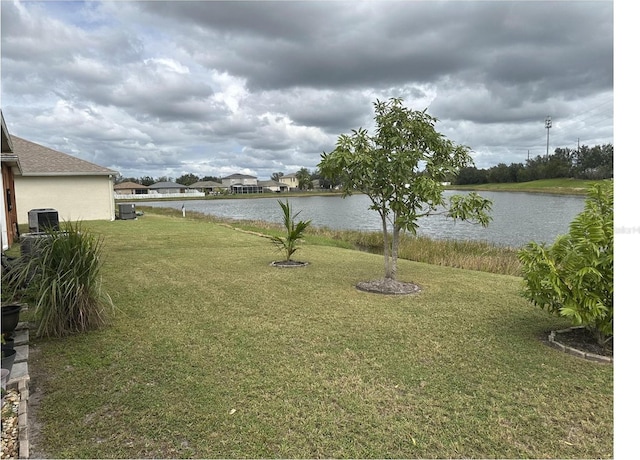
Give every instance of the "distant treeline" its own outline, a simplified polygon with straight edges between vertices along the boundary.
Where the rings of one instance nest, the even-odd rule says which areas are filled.
[[[125,177],[121,176],[116,179],[115,183],[130,182],[142,185],[149,186],[159,182],[175,182],[182,185],[189,186],[199,181],[205,181],[220,182],[222,181],[221,177],[213,176],[205,176],[201,178],[199,176],[189,173],[190,174],[185,174],[175,179],[173,177],[163,176],[156,178],[149,176],[144,176],[139,178],[133,177]]]
[[[501,163],[488,169],[478,169],[474,167],[463,168],[452,182],[458,185],[492,183],[527,182],[533,180],[557,178],[600,179],[613,178],[613,144],[592,147],[582,146],[578,149],[557,148],[554,154],[547,156],[538,156],[523,163],[513,163],[509,165]],[[316,170],[312,172],[305,168],[301,168],[296,174],[301,189],[313,189],[313,182],[317,180],[317,188],[329,188],[336,185],[327,180]],[[222,182],[222,177],[210,176],[200,177],[192,173],[188,173],[176,178],[174,182],[187,186],[199,181],[207,181]],[[158,182],[174,181],[174,178],[165,176],[156,178],[145,176],[140,178],[130,177],[118,177],[116,183],[128,181],[148,186]],[[283,176],[283,172],[274,172],[270,178],[277,181]]]
[[[578,149],[557,148],[552,155],[537,156],[527,160],[525,164],[521,163],[512,163],[508,165],[501,163],[488,169],[478,169],[474,167],[463,168],[454,181],[456,185],[492,183],[502,183],[525,182],[542,179],[563,178],[590,179],[595,180],[613,178],[613,144],[592,147],[582,146]]]

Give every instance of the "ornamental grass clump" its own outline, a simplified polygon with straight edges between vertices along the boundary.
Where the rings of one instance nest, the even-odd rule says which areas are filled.
[[[38,324],[37,335],[47,337],[60,337],[99,328],[106,324],[109,310],[113,309],[113,304],[109,295],[101,289],[102,280],[100,273],[102,265],[102,239],[90,233],[82,231],[80,223],[64,223],[60,231],[48,229],[42,237],[36,239],[29,254],[21,257],[19,266],[8,281],[13,295],[35,307],[35,314]]]
[[[590,189],[584,211],[575,218],[570,225],[569,233],[558,238],[552,246],[548,248],[533,242],[519,252],[519,258],[522,264],[525,284],[524,296],[538,306],[555,315],[570,318],[574,325],[587,327],[601,346],[613,337],[613,181],[596,184]]]

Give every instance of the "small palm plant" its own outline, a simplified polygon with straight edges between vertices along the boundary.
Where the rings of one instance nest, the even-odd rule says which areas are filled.
[[[311,220],[294,222],[296,218],[300,213],[300,211],[294,214],[288,200],[286,202],[278,201],[283,213],[283,222],[286,229],[286,236],[282,237],[278,236],[271,236],[270,239],[279,250],[285,252],[286,256],[286,262],[291,262],[291,257],[299,248],[299,244],[303,237],[304,232],[311,222]]]

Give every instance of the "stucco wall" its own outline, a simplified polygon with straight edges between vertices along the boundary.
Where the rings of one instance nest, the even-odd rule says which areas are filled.
[[[58,211],[59,220],[73,222],[81,220],[113,220],[115,216],[115,203],[113,193],[113,182],[109,176],[72,176],[36,177],[14,176],[16,203],[19,224],[28,224],[28,211],[32,209],[45,208],[52,208]]]

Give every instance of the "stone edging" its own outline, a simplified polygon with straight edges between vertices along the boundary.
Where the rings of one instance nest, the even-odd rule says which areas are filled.
[[[561,343],[555,340],[556,334],[564,333],[565,332],[569,332],[575,329],[582,328],[582,326],[578,326],[556,331],[551,331],[549,335],[548,340],[551,345],[559,349],[564,352],[578,357],[584,359],[601,363],[613,363],[613,358],[582,351],[568,346]]]
[[[28,459],[30,448],[29,441],[28,418],[28,409],[29,387],[30,378],[28,372],[28,354],[29,331],[27,323],[19,323],[16,329],[16,335],[14,347],[24,347],[25,351],[16,357],[13,367],[12,374],[17,370],[15,378],[10,378],[6,388],[12,388],[16,390],[20,397],[18,412],[18,459]]]

